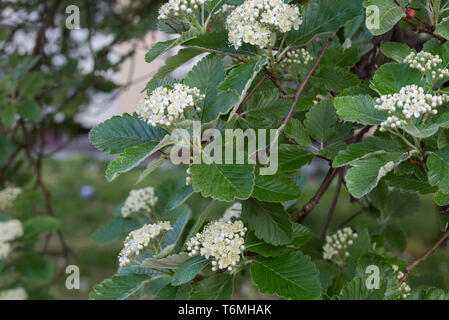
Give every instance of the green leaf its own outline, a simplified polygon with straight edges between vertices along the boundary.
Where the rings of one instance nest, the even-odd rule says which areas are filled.
[[[300,25],[298,30],[293,30],[288,33],[287,40],[290,46],[297,46],[304,45],[317,36],[337,31],[341,27],[348,21],[362,14],[363,8],[360,0],[340,0],[337,2],[333,0],[310,0],[302,12],[303,23]]]
[[[247,199],[253,191],[254,183],[254,165],[248,165],[217,164],[213,163],[209,165],[204,163],[200,164],[195,164],[191,166],[190,170],[192,174],[192,180],[193,190],[196,192],[200,192],[205,197],[211,197],[218,200],[225,201],[231,201],[235,199]]]
[[[403,253],[406,248],[407,244],[407,236],[403,230],[398,226],[393,224],[388,224],[385,229],[383,233],[383,235],[386,241],[390,246],[391,247],[400,253]]]
[[[177,286],[186,283],[194,279],[195,276],[200,272],[209,264],[210,261],[199,255],[196,255],[188,260],[181,266],[177,269],[175,273],[173,274],[171,284]]]
[[[60,228],[62,224],[60,220],[56,218],[52,217],[47,217],[44,216],[40,217],[34,217],[28,220],[23,224],[24,230],[24,241],[35,238],[40,235]]]
[[[234,106],[240,103],[240,95],[235,91],[223,91],[218,93],[218,94],[203,110],[201,115],[202,123],[207,124],[212,122],[216,120],[222,115],[227,114],[232,108]]]
[[[92,291],[89,295],[89,300],[123,300],[128,298],[134,294],[138,291],[143,288],[144,283],[152,278],[148,275],[144,274],[135,274],[131,273],[124,275],[115,275],[111,278],[105,279],[100,283],[94,286]]]
[[[371,33],[376,36],[381,35],[387,32],[394,27],[394,26],[401,18],[405,16],[404,10],[396,4],[394,0],[369,0],[364,2],[364,7],[367,8],[366,26]],[[375,10],[368,10],[372,5]]]
[[[354,243],[350,246],[348,250],[349,256],[347,260],[348,264],[347,272],[351,277],[354,276],[359,259],[363,254],[367,253],[370,249],[370,239],[368,231],[365,229],[358,233],[358,237],[354,241]]]
[[[291,118],[288,122],[285,129],[285,134],[289,139],[294,141],[296,145],[297,144],[304,147],[308,147],[312,146],[312,142],[311,141],[308,133],[305,129],[301,122],[297,119],[293,118]]]
[[[294,223],[293,226],[293,239],[291,243],[291,244],[297,248],[301,247],[302,246],[312,239],[313,235],[312,231],[310,229],[303,225],[298,223]]]
[[[165,65],[161,67],[158,71],[147,84],[147,88],[154,87],[156,82],[162,79],[181,66],[195,57],[201,54],[203,51],[191,48],[185,48],[180,50],[176,55],[170,57],[165,60]]]
[[[416,69],[411,69],[408,65],[404,64],[392,63],[382,64],[377,70],[371,83],[370,87],[377,92],[382,95],[393,94],[399,92],[401,88],[405,86],[415,84],[422,87],[425,82],[422,77],[421,73]]]
[[[340,151],[333,161],[332,165],[334,168],[341,167],[347,165],[352,165],[354,162],[372,157],[376,155],[383,155],[389,152],[395,152],[402,151],[401,145],[396,142],[391,140],[386,140],[377,138],[367,137],[362,142],[349,145],[345,150]]]
[[[33,121],[35,122],[39,121],[42,117],[42,110],[38,104],[33,100],[29,99],[25,99],[27,100],[22,100],[18,103],[15,106],[18,114],[25,120]]]
[[[282,99],[279,94],[279,90],[277,89],[258,91],[252,95],[251,99],[246,103],[244,112],[239,115],[242,116],[251,117],[253,118],[272,119],[283,120],[288,111],[292,102],[287,99]]]
[[[153,299],[154,300],[186,300],[188,299],[190,295],[191,287],[189,284],[185,284],[180,286],[175,286],[168,284],[168,285],[164,287],[160,290],[159,291]]]
[[[449,113],[443,113],[434,117],[432,117],[429,121],[424,124],[421,123],[417,125],[409,123],[405,126],[404,125],[404,130],[410,134],[418,138],[427,138],[432,136],[437,133],[440,127],[447,128],[449,125]]]
[[[338,296],[334,297],[334,299],[339,300],[382,300],[384,296],[384,290],[373,290],[368,288],[365,283],[365,280],[359,277],[355,277],[344,286]]]
[[[345,49],[342,47],[330,47],[326,52],[321,61],[320,64],[321,65],[335,66],[347,69],[353,66],[357,63],[358,59],[358,49],[354,47],[349,48]]]
[[[14,117],[15,117],[17,111],[15,105],[8,105],[1,108],[1,119],[3,125],[8,126],[8,127],[12,125],[14,121]]]
[[[449,20],[446,16],[445,18],[443,18],[441,22],[437,24],[437,25],[434,32],[435,34],[440,36],[446,39],[447,41],[449,38]]]
[[[428,170],[428,175],[429,183],[434,186],[438,185],[442,193],[449,194],[449,146],[436,152],[429,155],[426,162]]]
[[[131,115],[125,113],[121,116],[115,116],[93,128],[89,133],[89,139],[96,148],[103,152],[107,152],[111,154],[118,154],[124,152],[126,148],[154,141],[160,141],[167,133],[166,131],[160,128],[154,128],[150,126],[143,120],[138,117],[137,114]]]
[[[434,288],[422,288],[410,295],[407,299],[408,300],[449,300],[449,296],[448,294],[443,291],[445,290]]]
[[[47,282],[51,280],[53,272],[53,266],[50,261],[43,257],[39,255],[32,253],[25,253],[15,260],[14,263],[15,268],[19,274],[26,278],[33,280],[39,281],[43,281]]]
[[[330,263],[326,263],[324,264],[318,266],[318,267],[320,278],[321,288],[322,294],[325,294],[334,281],[334,280],[339,272],[339,267],[335,264]]]
[[[149,63],[151,62],[164,53],[173,48],[179,45],[181,45],[189,40],[194,39],[200,32],[195,28],[191,28],[189,31],[183,32],[181,36],[177,38],[162,42],[157,43],[146,53],[145,57],[145,61]]]
[[[261,258],[254,260],[250,267],[253,280],[258,287],[261,293],[277,294],[290,299],[305,300],[318,298],[320,295],[320,283],[318,270],[315,267],[308,256],[304,256],[299,252],[292,252],[283,256],[272,258]]]
[[[230,275],[225,273],[221,274],[214,275],[196,283],[193,286],[192,295],[189,300],[232,300],[233,282],[233,277]]]
[[[226,109],[235,108],[232,112],[231,117],[236,110],[242,100],[243,100],[253,81],[266,63],[267,63],[267,57],[262,56],[257,59],[241,65],[231,70],[223,82],[219,83],[218,90],[224,92],[236,92],[240,97],[239,102],[232,104],[231,106],[229,102],[225,107]]]
[[[100,245],[107,245],[112,243],[124,237],[134,230],[140,227],[142,225],[137,221],[132,219],[126,218],[118,217],[111,220],[106,224],[100,226],[91,237],[92,241]]]
[[[247,222],[249,229],[254,231],[256,236],[268,243],[275,245],[281,245],[291,243],[293,234],[292,225],[288,213],[286,212],[281,204],[261,202],[251,199],[244,202],[242,208],[242,220]]]
[[[283,202],[296,199],[301,195],[301,191],[296,184],[294,180],[282,173],[278,173],[274,175],[261,175],[257,174],[256,176],[254,188],[252,196],[261,201],[274,202]]]
[[[334,106],[333,101],[328,99],[321,101],[315,105],[307,112],[305,116],[304,125],[312,137],[317,141],[321,143],[325,142],[330,137],[333,132],[334,127],[337,122],[337,117]]]
[[[245,239],[245,250],[257,253],[265,257],[276,257],[285,254],[286,250],[288,250],[286,246],[275,246],[271,244],[264,242],[266,241],[261,240],[255,236],[253,231],[250,231],[247,235]]]
[[[356,198],[361,198],[372,190],[386,174],[393,170],[398,165],[403,161],[409,158],[408,153],[393,152],[383,155],[376,155],[367,159],[360,160],[354,163],[352,168],[349,169],[346,174],[346,181],[349,192]]]
[[[295,170],[300,168],[306,164],[310,164],[314,158],[314,154],[310,151],[304,148],[301,148],[295,145],[283,144],[279,146],[278,153],[278,157],[279,169],[285,171],[291,170]]]
[[[198,62],[187,75],[183,82],[190,87],[196,87],[206,96],[204,100],[200,105],[201,109],[207,109],[218,94],[217,86],[224,80],[225,76],[225,71],[221,59],[214,55],[208,55]]]
[[[106,177],[108,181],[112,181],[121,174],[129,171],[139,165],[143,161],[150,156],[159,150],[169,145],[174,144],[174,142],[169,135],[166,135],[161,142],[156,141],[152,141],[144,144],[137,145],[127,148],[116,158],[110,162],[106,170]]]
[[[19,82],[19,86],[20,96],[23,97],[33,98],[34,96],[40,92],[43,86],[44,82],[43,74],[38,71],[34,71],[25,75]]]
[[[360,85],[360,81],[356,75],[342,68],[335,66],[323,66],[318,69],[316,73],[315,72],[310,81],[313,86],[318,88],[322,88],[328,90],[328,91],[339,92],[346,88]]]
[[[375,102],[370,96],[366,95],[360,95],[358,96],[350,96],[338,97],[334,99],[336,111],[340,119],[347,121],[355,122],[367,125],[378,125],[387,119],[387,114],[378,110],[374,108]]]
[[[434,199],[435,203],[440,206],[445,206],[449,204],[449,194],[445,194],[441,192],[439,192],[435,195]]]
[[[402,191],[408,191],[417,192],[424,195],[425,194],[435,193],[439,189],[435,186],[432,186],[426,181],[421,180],[414,175],[397,175],[390,173],[384,178],[386,183],[391,186]]]
[[[392,267],[393,263],[391,259],[387,259],[376,254],[370,253],[364,253],[359,259],[356,271],[356,277],[362,279],[366,286],[367,283],[373,284],[373,276],[375,275],[373,272],[372,266],[376,266],[378,269],[379,283],[379,288],[370,288],[371,293],[368,296],[378,295],[380,299],[391,300],[395,300],[399,298],[401,293],[398,287],[399,281]],[[366,295],[366,292],[362,293]]]
[[[181,252],[183,253],[170,255],[169,256],[162,258],[147,258],[142,261],[141,266],[145,268],[156,269],[176,269],[185,263],[189,258],[188,254],[184,252]]]
[[[413,51],[408,45],[404,43],[394,42],[385,42],[381,44],[380,49],[383,54],[387,57],[396,61],[400,63]]]
[[[240,47],[236,50],[228,41],[228,33],[225,31],[215,31],[209,32],[199,35],[194,39],[190,40],[183,44],[183,46],[190,47],[201,50],[207,52],[217,53],[222,54],[244,56],[255,56],[258,52],[257,48],[251,45],[245,43]]]

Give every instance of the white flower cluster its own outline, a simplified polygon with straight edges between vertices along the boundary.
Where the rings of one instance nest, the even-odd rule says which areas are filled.
[[[422,72],[430,71],[433,79],[437,78],[442,78],[449,75],[449,70],[446,68],[441,68],[437,67],[444,61],[437,55],[433,55],[428,52],[422,51],[418,53],[412,52],[404,59],[404,63],[408,64],[412,68],[417,69]]]
[[[306,65],[313,61],[313,58],[307,50],[303,48],[302,48],[300,49],[299,49],[287,52],[286,57],[286,58],[282,60],[280,66],[284,68],[286,68],[292,65],[302,65],[300,64]]]
[[[404,282],[403,282],[399,288],[399,289],[401,292],[401,298],[406,298],[410,295],[411,289],[409,285]],[[398,266],[396,265],[392,265],[392,268],[398,280],[401,280],[403,277],[404,276],[403,272],[400,271]]]
[[[357,233],[353,232],[351,228],[346,227],[345,229],[339,230],[331,236],[327,236],[325,245],[323,247],[323,258],[326,260],[332,260],[338,264],[344,264],[345,260],[349,255],[348,248],[352,246],[355,238],[357,238]]]
[[[233,222],[229,221],[214,221],[208,224],[201,233],[198,233],[187,242],[187,248],[190,252],[189,255],[192,256],[199,254],[205,257],[206,259],[213,258],[212,265],[212,270],[225,269],[231,272],[233,268],[240,260],[240,256],[245,248],[244,245],[244,237],[247,230],[242,221],[238,220]]]
[[[19,287],[18,288],[0,291],[0,300],[25,300],[29,297],[28,296],[26,292],[23,288]]]
[[[162,19],[160,20],[171,18],[180,18],[191,15],[195,10],[197,10],[209,0],[170,0],[160,7],[158,19]]]
[[[239,202],[235,202],[234,204],[227,209],[226,210],[223,216],[220,220],[223,221],[230,221],[231,219],[236,218],[236,219],[240,218],[242,210],[242,204]]]
[[[387,120],[384,127],[380,126],[382,131],[389,127],[394,127],[399,126],[404,123],[397,116],[402,114],[406,119],[410,119],[412,116],[418,119],[421,115],[428,114],[437,114],[438,112],[436,108],[448,102],[449,102],[449,96],[445,94],[444,95],[434,96],[430,94],[425,94],[423,88],[416,85],[408,85],[400,89],[399,93],[384,95],[376,99],[376,104],[374,107],[378,110],[387,112],[390,114],[397,112],[396,118],[391,117],[391,119]]]
[[[140,252],[151,244],[153,244],[152,253],[157,253],[163,237],[167,231],[171,230],[172,228],[169,222],[160,222],[156,224],[147,224],[140,228],[131,232],[126,238],[124,243],[124,247],[119,255],[119,263],[121,267],[126,266],[130,263],[132,257],[139,255]],[[155,239],[154,243],[151,242]]]
[[[18,196],[22,193],[22,189],[17,187],[8,187],[0,191],[0,210],[6,210],[12,208],[14,202]]]
[[[156,88],[151,94],[150,97],[144,99],[138,106],[136,112],[139,116],[146,120],[151,126],[162,125],[170,126],[175,121],[184,118],[184,109],[195,106],[195,103],[205,98],[197,88],[190,88],[183,84],[178,83],[173,86],[173,90],[164,86]]]
[[[381,132],[386,131],[386,130],[391,128],[393,129],[402,125],[404,125],[408,122],[407,121],[399,119],[398,117],[393,115],[388,117],[387,120],[383,121],[380,125],[380,130]]]
[[[136,212],[144,209],[148,213],[150,213],[157,202],[158,198],[155,195],[153,187],[148,187],[146,188],[132,190],[126,200],[124,205],[121,210],[121,215],[125,218],[130,216],[132,212]]]
[[[0,222],[0,260],[6,259],[11,251],[11,246],[9,242],[15,240],[23,235],[23,228],[21,222],[18,220],[8,220],[10,221]]]
[[[266,47],[271,41],[273,32],[279,31],[284,33],[290,31],[293,27],[296,31],[302,22],[298,7],[287,4],[282,0],[246,0],[243,4],[239,5],[228,17],[226,21],[226,28],[229,34],[228,37],[229,41],[236,48],[240,47],[243,43],[247,43],[258,46],[262,48]]]

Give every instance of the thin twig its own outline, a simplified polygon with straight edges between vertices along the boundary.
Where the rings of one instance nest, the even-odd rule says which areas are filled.
[[[336,175],[337,171],[331,167],[328,172],[322,183],[313,197],[304,205],[300,211],[290,217],[291,221],[297,222],[301,223],[306,216],[310,213],[319,202],[321,198],[330,185]]]
[[[336,229],[340,229],[350,222],[351,221],[358,216],[364,212],[361,210],[359,211],[358,211],[343,221],[342,223],[338,225]]]
[[[337,185],[332,202],[331,203],[327,217],[323,226],[320,232],[320,234],[319,239],[324,240],[332,218],[336,208],[344,178],[344,167],[342,168],[337,169],[338,173],[338,178]]]
[[[403,284],[407,279],[409,276],[411,271],[416,267],[423,262],[433,254],[439,246],[440,247],[449,237],[449,227],[447,230],[437,242],[431,247],[420,257],[412,261],[404,270],[404,275],[400,281],[399,286]]]
[[[237,113],[241,113],[243,107],[248,101],[255,92],[263,83],[269,76],[266,74],[264,74],[261,78],[256,84],[245,97],[240,104],[236,112]]]
[[[318,67],[325,53],[329,47],[335,36],[337,32],[333,32],[328,39],[320,54],[316,60],[314,64],[306,76],[297,90],[294,99],[286,116],[281,126],[278,130],[276,135],[270,145],[270,151],[284,131],[287,123],[293,114],[293,111],[298,101],[300,96],[305,88],[308,82]]]

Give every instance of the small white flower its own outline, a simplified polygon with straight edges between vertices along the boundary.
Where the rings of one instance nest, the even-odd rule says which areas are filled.
[[[126,238],[124,243],[124,247],[119,255],[119,260],[120,266],[127,266],[131,261],[132,257],[138,255],[141,251],[149,246],[153,239],[159,240],[155,245],[156,247],[160,245],[162,238],[166,232],[172,229],[172,228],[169,222],[160,222],[156,224],[147,224],[140,228],[131,232]]]
[[[138,106],[136,112],[137,114],[152,126],[163,125],[170,126],[174,122],[184,119],[184,110],[195,106],[195,103],[205,98],[205,95],[201,94],[197,88],[190,88],[183,84],[178,83],[173,86],[173,89],[163,87],[159,87],[154,90],[149,97],[143,100]]]
[[[449,71],[447,68],[443,68],[437,67],[442,64],[443,60],[437,55],[433,55],[428,52],[422,51],[418,53],[412,52],[405,58],[403,62],[407,64],[412,68],[417,69],[423,73],[429,71],[431,75],[432,79],[445,77],[449,76]]]
[[[385,111],[390,115],[387,120],[381,123],[380,130],[385,131],[391,128],[398,128],[406,124],[408,119],[413,118],[418,118],[425,114],[433,115],[438,113],[437,108],[441,106],[449,101],[449,96],[445,94],[440,96],[435,96],[425,93],[423,88],[416,85],[408,85],[400,89],[399,93],[384,95],[377,99],[374,107],[378,110]]]
[[[298,49],[291,51],[287,52],[287,53],[285,57],[282,61],[281,60],[280,67],[286,69],[297,66],[298,65],[307,65],[314,60],[313,59],[313,58],[308,51],[303,48],[300,49]]]
[[[126,218],[130,216],[132,212],[136,212],[144,209],[148,213],[150,213],[157,202],[158,199],[155,195],[153,187],[147,187],[147,188],[132,190],[126,200],[124,205],[121,210],[122,216]]]
[[[286,33],[292,29],[298,30],[299,26],[302,22],[300,15],[299,8],[285,3],[281,0],[247,0],[242,4],[236,7],[228,17],[226,21],[226,28],[228,31],[228,40],[236,48],[240,47],[243,42],[251,44],[262,48],[266,47],[273,37],[273,33],[277,31]]]
[[[23,230],[22,223],[18,220],[8,220],[10,221],[0,222],[0,242],[6,242],[11,241],[20,237],[23,235]]]
[[[233,267],[237,265],[244,250],[244,236],[246,231],[247,231],[242,222],[239,220],[233,222],[220,220],[209,223],[200,234],[199,232],[187,242],[187,248],[199,248],[199,254],[203,256],[207,259],[212,258],[212,270],[225,269],[232,271]],[[190,255],[192,256],[198,253],[196,250],[191,250]]]
[[[348,251],[349,247],[353,244],[353,240],[357,237],[357,234],[353,232],[351,228],[345,228],[338,231],[331,236],[326,236],[326,242],[323,247],[323,259],[327,260],[331,260],[338,264],[345,264],[346,258],[350,255]]]
[[[210,0],[170,0],[160,7],[158,19],[181,18],[185,17],[193,13],[193,11],[197,9],[204,4]]]
[[[22,189],[17,187],[8,187],[0,191],[0,210],[5,210],[9,209],[13,207],[14,202],[18,196],[22,193]]]

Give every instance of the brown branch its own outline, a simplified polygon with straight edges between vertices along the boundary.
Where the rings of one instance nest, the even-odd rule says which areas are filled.
[[[431,35],[437,39],[441,42],[445,42],[446,40],[446,39],[434,33],[433,27],[427,24],[424,26],[419,25],[413,22],[409,19],[405,17],[400,20],[404,21],[414,28],[415,28],[417,32],[423,32],[427,33]]]
[[[406,281],[409,276],[411,271],[416,267],[423,262],[433,254],[439,246],[440,247],[449,237],[449,229],[447,229],[447,230],[437,242],[431,247],[420,257],[412,261],[404,270],[404,275],[400,281],[399,286],[403,284]]]
[[[293,111],[298,101],[300,96],[305,88],[308,82],[318,67],[325,53],[329,47],[335,36],[337,32],[333,32],[328,39],[320,54],[316,60],[314,64],[306,76],[297,90],[295,94],[294,99],[286,116],[280,128],[279,128],[275,137],[270,145],[270,151],[284,131],[287,124],[290,118],[293,114]]]
[[[338,171],[331,167],[328,172],[322,183],[313,197],[304,205],[300,211],[290,217],[291,221],[301,223],[304,219],[315,207],[319,202],[321,198],[325,192],[329,187],[335,176]]]
[[[245,97],[240,104],[236,112],[237,114],[241,113],[243,107],[248,101],[255,92],[263,83],[269,76],[266,74],[264,74],[261,78],[256,84]]]
[[[54,217],[56,216],[52,207],[50,198],[51,196],[42,179],[41,170],[42,169],[38,166],[38,162],[34,160],[30,151],[31,147],[28,143],[28,133],[25,126],[24,122],[20,119],[20,126],[21,126],[25,141],[25,152],[32,168],[36,176],[36,182],[41,190],[44,197],[46,208],[49,215]],[[60,242],[63,249],[64,257],[67,264],[69,260],[69,254],[71,254],[76,258],[77,258],[74,252],[73,253],[66,243],[64,236],[60,230],[56,231],[56,232]]]
[[[338,170],[338,178],[337,185],[332,202],[331,203],[327,217],[323,226],[320,232],[320,234],[319,239],[324,240],[332,218],[336,208],[344,178],[344,167],[336,170],[337,172]]]

